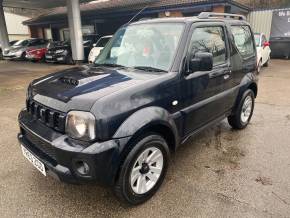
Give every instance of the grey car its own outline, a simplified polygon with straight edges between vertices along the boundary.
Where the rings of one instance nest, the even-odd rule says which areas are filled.
[[[3,52],[2,49],[3,51],[2,46],[0,43],[0,60],[4,59],[3,58]],[[14,41],[10,41],[9,44],[11,46],[15,44],[18,40],[12,40]]]
[[[17,42],[9,48],[5,49],[3,52],[3,58],[7,60],[25,60],[26,52],[32,49],[41,48],[46,47],[48,42],[49,41],[42,39],[35,38],[31,39],[21,40]]]

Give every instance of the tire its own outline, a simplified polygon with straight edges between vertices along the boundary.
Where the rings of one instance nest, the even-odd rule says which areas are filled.
[[[45,63],[45,56],[46,55],[42,56],[41,60],[40,58],[38,62],[41,63]]]
[[[71,55],[68,55],[66,59],[66,64],[70,65],[74,65],[75,63]]]
[[[267,61],[264,65],[264,67],[268,67],[269,66],[270,58],[270,56]]]
[[[0,60],[3,60],[3,56],[2,49],[0,49]]]
[[[249,89],[243,94],[243,96],[236,110],[233,114],[228,117],[228,122],[234,130],[235,129],[242,129],[246,128],[250,121],[252,117],[255,103],[255,96],[253,91]],[[245,104],[251,104],[250,108],[245,106],[247,105]]]
[[[26,52],[23,52],[21,56],[21,60],[24,61],[26,60]]]
[[[133,147],[125,159],[120,169],[119,176],[116,183],[114,187],[114,192],[118,199],[123,203],[127,205],[137,205],[143,203],[152,197],[157,191],[161,185],[163,181],[167,171],[169,155],[169,151],[167,143],[164,138],[159,135],[152,133],[141,136],[132,143]],[[139,160],[145,158],[141,155],[145,155],[146,160],[151,159],[148,162],[148,166],[143,160]],[[157,159],[155,160],[152,163],[152,159]],[[155,171],[158,167],[159,171]],[[155,169],[153,173],[152,169]]]
[[[260,74],[262,67],[262,60],[260,60],[257,67],[257,74]]]

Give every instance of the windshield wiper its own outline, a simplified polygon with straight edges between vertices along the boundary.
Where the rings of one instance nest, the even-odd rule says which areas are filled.
[[[161,69],[148,66],[136,66],[132,68],[145,71],[154,72],[168,72],[166,71]]]
[[[114,67],[125,68],[125,66],[116,64],[109,63],[106,63],[102,64],[95,64],[95,66],[101,66],[110,67]]]

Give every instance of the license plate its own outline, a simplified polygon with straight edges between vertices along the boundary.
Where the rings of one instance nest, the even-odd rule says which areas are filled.
[[[29,151],[23,146],[21,145],[23,155],[31,162],[33,166],[37,169],[45,176],[46,176],[46,173],[44,164],[37,158]]]
[[[52,56],[48,55],[47,54],[46,58],[51,59],[52,59]]]

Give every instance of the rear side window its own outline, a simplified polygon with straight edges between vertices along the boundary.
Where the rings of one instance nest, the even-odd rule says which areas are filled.
[[[190,48],[190,52],[192,57],[194,56],[196,52],[209,52],[213,54],[213,62],[214,66],[225,63],[227,58],[226,51],[225,36],[224,32],[223,27],[217,27],[199,27],[194,30],[191,39]]]
[[[242,56],[243,58],[247,58],[255,55],[254,44],[250,28],[248,27],[250,26],[232,26],[231,29],[233,34],[234,40],[234,42],[239,52]]]

